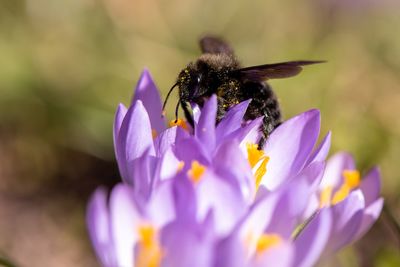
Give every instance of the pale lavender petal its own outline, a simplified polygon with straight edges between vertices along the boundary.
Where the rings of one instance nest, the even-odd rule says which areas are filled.
[[[120,103],[116,111],[114,121],[113,129],[113,133],[114,147],[115,151],[116,151],[118,147],[117,144],[117,140],[122,123],[125,116],[127,112],[127,108],[122,104]]]
[[[269,189],[272,190],[276,188],[288,178],[293,175],[296,175],[302,168],[309,157],[318,137],[320,126],[320,114],[318,110],[310,110],[287,121],[273,131],[266,144],[264,149],[266,153],[270,158],[267,168],[267,172],[262,179],[261,183]]]
[[[224,181],[209,170],[206,170],[201,180],[196,186],[196,192],[198,203],[198,217],[201,221],[205,217],[210,210],[213,210],[215,221],[215,229],[218,235],[222,236],[230,232],[239,219],[244,213],[246,209],[246,205],[236,188],[234,188],[228,183]]]
[[[241,240],[235,230],[231,235],[219,241],[216,246],[215,260],[215,264],[212,266],[219,267],[245,267],[249,266],[248,263],[248,258],[247,254],[243,245],[245,244],[242,239]]]
[[[365,176],[361,183],[360,188],[362,190],[365,200],[366,206],[368,206],[377,199],[379,198],[381,189],[381,176],[379,168],[375,167]]]
[[[217,140],[221,141],[227,136],[242,127],[243,119],[244,115],[251,100],[247,100],[240,103],[231,108],[224,116],[225,117],[221,120],[216,129]]]
[[[142,102],[149,116],[151,122],[151,126],[157,133],[161,133],[166,127],[165,119],[162,115],[162,105],[160,95],[158,90],[148,70],[144,69],[141,75],[137,84],[133,100],[131,101],[133,106],[139,100]]]
[[[202,164],[209,165],[211,158],[209,157],[211,157],[210,153],[207,153],[202,145],[197,139],[191,138],[185,138],[187,139],[180,140],[176,142],[174,151],[177,158],[185,162],[185,168],[190,166],[191,162],[195,160],[199,161]]]
[[[161,182],[157,187],[156,187],[148,204],[146,207],[147,215],[155,225],[157,228],[161,228],[166,224],[172,221],[175,217],[175,210],[173,190],[173,181],[171,180]]]
[[[198,124],[195,130],[195,135],[200,141],[207,150],[209,152],[213,151],[216,145],[215,126],[217,106],[217,99],[215,95],[212,95],[209,99],[204,105],[202,109]]]
[[[225,180],[236,185],[244,198],[252,201],[255,193],[255,186],[254,177],[251,169],[249,164],[247,160],[241,152],[238,142],[235,140],[232,141],[227,141],[220,145],[217,150],[214,157],[213,162],[213,166],[215,173],[221,177],[224,177],[224,181]]]
[[[317,262],[327,243],[331,232],[332,217],[330,209],[321,209],[309,223],[302,231],[299,236],[295,239],[294,243],[296,250],[295,262],[294,262],[293,266],[300,267],[307,267],[314,266]]]
[[[240,141],[241,143],[240,145],[243,151],[247,153],[246,150],[246,145],[250,143],[251,144],[257,144],[262,136],[262,131],[261,133],[260,128],[263,122],[263,116],[252,121],[246,125],[242,128],[237,130],[228,136],[227,137],[227,138],[232,139],[236,139]]]
[[[260,255],[256,255],[250,267],[257,267],[274,266],[285,267],[294,266],[293,263],[295,255],[295,252],[293,244],[286,242],[282,242],[282,243],[272,247],[267,250]]]
[[[335,187],[341,184],[342,182],[342,174],[344,170],[353,170],[355,169],[355,165],[353,157],[350,154],[343,152],[333,155],[328,161],[326,167],[324,176],[321,183],[321,187],[324,188],[328,186],[332,186]]]
[[[325,161],[326,158],[329,152],[331,144],[331,132],[329,131],[327,135],[324,138],[319,145],[315,150],[308,160],[307,164],[318,161]]]
[[[312,191],[317,190],[317,189],[323,178],[326,164],[324,163],[326,162],[315,161],[302,170],[293,180],[300,179],[305,179],[310,187],[310,191]]]
[[[110,215],[108,210],[107,201],[107,193],[104,188],[100,188],[95,191],[91,197],[88,205],[87,214],[87,224],[90,236],[96,253],[103,266],[112,267],[116,266],[115,255],[115,251],[113,245],[113,241],[110,230]]]
[[[310,189],[305,180],[298,179],[290,184],[289,186],[284,188],[281,196],[275,208],[271,221],[265,231],[267,232],[276,233],[283,237],[285,239],[289,239],[297,225],[300,223],[301,215],[304,211],[307,205],[308,200],[308,196],[310,196]]]
[[[118,262],[118,266],[134,266],[134,246],[138,239],[138,227],[141,221],[141,217],[133,200],[133,193],[131,189],[128,185],[118,184],[113,190],[110,198],[111,220],[111,226],[115,249],[116,251],[116,257]]]
[[[244,242],[248,239],[249,235],[256,240],[264,233],[267,227],[273,219],[274,213],[276,211],[276,207],[279,202],[282,193],[276,191],[272,193],[261,199],[253,205],[238,229],[238,234],[240,239]],[[248,253],[251,255],[255,252],[255,244],[248,244]]]
[[[159,178],[161,181],[173,178],[177,173],[178,171],[180,161],[176,158],[175,154],[172,152],[172,148],[171,148],[165,152],[160,160],[160,163]]]
[[[333,224],[332,227],[332,233],[330,238],[328,247],[327,247],[325,252],[328,254],[336,251],[353,241],[357,233],[362,221],[364,206],[365,208],[365,204],[363,196],[360,190],[355,190],[343,201],[331,207],[332,211]]]
[[[379,198],[372,203],[367,207],[364,210],[363,216],[362,220],[361,225],[358,230],[357,235],[353,238],[354,240],[355,241],[362,237],[371,227],[375,222],[378,218],[381,213],[383,206],[384,203],[383,198]]]
[[[129,167],[135,159],[143,155],[146,150],[149,150],[149,155],[155,155],[152,137],[152,133],[149,118],[145,109],[141,101],[137,100],[133,106],[129,108],[123,121],[119,133],[117,141],[117,157],[121,172],[121,176],[125,179],[129,180],[131,167]]]
[[[177,131],[179,127],[175,126],[170,128],[169,128],[164,131],[158,135],[154,141],[154,145],[156,153],[156,155],[160,157],[161,156],[169,149],[174,145],[176,139]]]
[[[119,151],[120,147],[118,141],[119,132],[123,121],[126,115],[127,111],[126,107],[122,104],[119,104],[119,105],[116,111],[113,128],[113,132],[114,150],[118,165],[120,173],[122,177],[127,177],[126,172],[126,170],[125,157],[122,157],[121,151]]]
[[[182,171],[173,180],[174,182],[173,187],[173,191],[175,207],[175,213],[181,221],[190,222],[197,222],[202,220],[197,220],[197,216],[198,206],[195,190],[192,183]],[[206,219],[210,214],[206,214],[206,216],[202,219]]]
[[[161,239],[162,246],[165,251],[165,255],[162,262],[162,267],[201,267],[212,266],[214,250],[212,242],[207,236],[206,233],[207,229],[203,229],[199,226],[182,222],[175,222],[168,225],[162,230]]]
[[[155,176],[158,159],[153,156],[149,155],[149,151],[145,151],[144,155],[134,160],[131,165],[132,170],[130,171],[132,180],[125,180],[128,184],[133,185],[134,192],[135,196],[139,197],[142,201],[146,201],[151,195]]]

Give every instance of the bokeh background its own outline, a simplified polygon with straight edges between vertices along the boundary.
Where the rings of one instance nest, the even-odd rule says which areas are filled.
[[[134,86],[143,68],[149,68],[164,97],[180,70],[199,55],[197,40],[204,33],[219,34],[231,42],[244,65],[253,65],[298,59],[327,59],[327,64],[312,66],[295,78],[271,81],[279,97],[286,118],[311,108],[319,108],[322,113],[322,133],[333,130],[333,144],[331,153],[345,149],[354,155],[363,173],[376,164],[380,165],[383,175],[383,192],[388,206],[395,218],[400,219],[400,34],[400,2],[396,0],[290,0],[224,1],[202,0],[177,1],[173,0],[0,0],[0,256],[10,259],[18,266],[97,266],[86,232],[84,221],[85,204],[90,194],[98,185],[111,186],[119,181],[112,146],[112,124],[114,112],[119,101],[129,105]],[[330,266],[400,266],[399,237],[389,217],[383,215],[368,235],[351,247],[341,252]]]

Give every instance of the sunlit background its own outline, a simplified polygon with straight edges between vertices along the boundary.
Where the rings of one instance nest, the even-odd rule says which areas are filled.
[[[383,192],[386,203],[394,216],[400,219],[400,37],[400,2],[396,0],[326,0],[292,1],[270,0],[247,1],[229,0],[222,1],[204,0],[177,1],[173,0],[2,0],[0,7],[0,255],[21,266],[98,266],[86,234],[84,222],[85,205],[90,193],[99,185],[111,186],[119,180],[113,152],[112,137],[112,122],[117,103],[129,104],[134,86],[143,68],[149,68],[164,97],[182,68],[199,55],[197,40],[203,33],[215,33],[230,41],[244,66],[298,59],[326,59],[328,63],[309,67],[296,78],[270,81],[280,100],[286,118],[311,108],[319,108],[322,113],[322,133],[333,130],[333,142],[331,153],[345,149],[354,155],[362,173],[377,163],[381,168],[383,175]],[[400,266],[399,237],[388,216],[383,215],[369,234],[351,247],[343,251],[329,266]],[[173,99],[168,108],[168,115],[172,118]]]

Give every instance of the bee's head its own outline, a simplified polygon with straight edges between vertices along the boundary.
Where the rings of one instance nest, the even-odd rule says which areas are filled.
[[[179,96],[182,101],[192,102],[200,96],[201,96],[201,90],[200,86],[202,78],[202,74],[197,70],[193,64],[189,64],[186,68],[181,71],[179,75],[177,80],[177,84],[179,88]]]

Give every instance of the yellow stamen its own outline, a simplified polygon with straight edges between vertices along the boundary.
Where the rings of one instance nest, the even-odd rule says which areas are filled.
[[[264,151],[258,149],[258,145],[256,144],[249,143],[245,146],[247,146],[248,160],[251,167],[252,168],[254,168],[259,162],[259,165],[255,171],[254,175],[255,179],[256,189],[258,189],[263,177],[267,171],[266,167],[268,162],[269,162],[270,157],[266,156]]]
[[[257,191],[258,189],[263,177],[265,174],[267,170],[266,166],[269,161],[270,158],[267,156],[266,155],[257,169],[254,175],[255,179],[256,187]]]
[[[152,129],[152,138],[155,139],[156,138],[158,134],[156,130],[154,129]]]
[[[249,143],[245,146],[247,147],[248,159],[249,162],[252,169],[255,165],[256,165],[265,154],[263,150],[258,150],[258,145],[256,144]]]
[[[352,190],[360,185],[360,175],[359,171],[355,170],[344,170],[342,174],[343,174],[344,179],[344,183],[348,185]]]
[[[334,205],[344,200],[349,194],[353,189],[357,188],[360,184],[360,175],[359,171],[355,170],[345,170],[342,172],[343,178],[343,183],[337,191],[332,196],[333,186],[328,186],[322,190],[320,197],[320,208],[322,208],[330,205]]]
[[[199,161],[196,160],[192,161],[191,168],[188,172],[188,175],[192,181],[196,184],[200,181],[206,169],[206,167],[198,162]]]
[[[334,205],[342,201],[348,196],[351,191],[352,190],[358,187],[360,183],[360,173],[356,170],[344,170],[342,174],[344,179],[344,181],[342,185],[333,196],[332,203]]]
[[[326,186],[322,191],[320,195],[320,208],[322,208],[330,205],[331,201],[332,194],[333,188],[332,186]]]
[[[282,238],[277,234],[264,234],[258,239],[257,243],[256,248],[257,253],[262,253],[269,249],[282,243]]]
[[[184,130],[188,130],[188,125],[187,127],[186,121],[185,121],[181,119],[176,119],[178,120],[171,120],[169,124],[171,126],[169,127],[178,126],[184,129]]]
[[[140,267],[159,267],[161,264],[161,260],[163,256],[162,250],[158,242],[156,230],[150,225],[143,225],[138,228],[139,237],[138,246],[138,252],[137,256],[135,260],[135,266]]]
[[[178,165],[177,172],[178,173],[183,170],[185,163],[184,161],[179,161]]]

